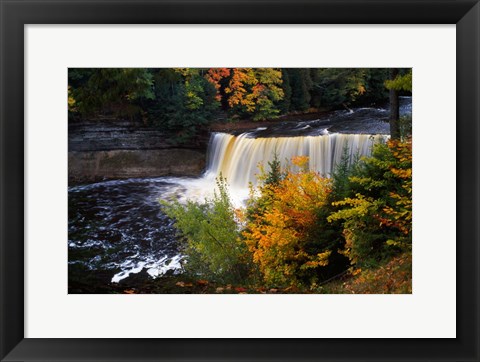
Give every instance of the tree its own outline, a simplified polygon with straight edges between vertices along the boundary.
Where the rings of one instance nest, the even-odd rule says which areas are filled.
[[[400,139],[399,109],[399,105],[398,90],[394,87],[390,87],[389,90],[390,112],[390,118],[389,116],[390,126],[390,134],[392,139]],[[398,75],[398,68],[390,68],[390,81],[394,81]]]
[[[284,68],[281,69],[282,75],[282,88],[284,95],[283,99],[279,102],[279,108],[282,114],[289,113],[291,106],[292,88],[291,88],[288,70]]]
[[[69,97],[70,110],[78,112],[83,116],[91,116],[95,114],[112,114],[116,116],[123,117],[133,118],[143,113],[142,101],[152,100],[154,97],[152,72],[148,69],[134,68],[96,68],[94,69],[69,69],[69,74],[68,78],[70,90]]]
[[[310,74],[310,69],[306,68],[287,68],[287,72],[291,89],[291,105],[290,109],[296,111],[306,111],[310,108],[310,104],[311,96],[310,91],[312,88],[312,80]]]
[[[281,70],[272,68],[233,68],[231,77],[228,85],[225,89],[225,92],[228,96],[228,101],[231,111],[238,115],[251,116],[255,121],[278,117],[279,111],[275,104],[282,100],[284,95],[281,85],[282,83]]]
[[[216,98],[219,102],[224,98],[225,94],[225,88],[222,83],[226,78],[230,76],[231,72],[231,68],[209,68],[205,76],[205,78],[212,84],[213,84],[217,92]]]
[[[389,89],[390,107],[390,131],[392,139],[400,139],[401,135],[400,125],[399,98],[399,91],[405,91],[412,92],[412,72],[411,68],[406,74],[401,75],[398,68],[391,68],[390,71],[390,79],[384,82],[387,89]]]
[[[312,104],[315,107],[320,108],[320,107],[329,109],[349,106],[362,96],[367,92],[366,84],[367,80],[367,70],[363,68],[320,68],[312,70],[313,84],[312,95],[313,99]]]
[[[388,101],[389,95],[388,89],[386,89],[385,84],[386,79],[388,79],[389,75],[389,68],[370,68],[365,70],[365,92],[356,99],[355,104],[370,105],[378,105]]]
[[[344,254],[349,257],[351,263],[361,266],[372,266],[391,254],[410,249],[412,241],[412,147],[411,138],[404,141],[390,140],[385,144],[376,144],[373,149],[372,156],[362,159],[349,178],[350,195],[332,205],[341,207],[327,218],[331,222],[343,220],[345,243]]]
[[[154,72],[155,78],[155,101],[150,104],[148,108],[150,122],[163,130],[170,136],[169,141],[175,144],[191,142],[201,133],[206,130],[207,126],[214,118],[219,106],[219,102],[216,98],[217,93],[215,87],[203,75],[204,70],[193,68],[178,68],[176,69],[159,69]]]
[[[228,96],[228,103],[230,108],[233,109],[237,108],[237,111],[241,111],[247,113],[253,113],[255,106],[251,98],[252,97],[246,97],[251,93],[251,89],[257,82],[253,68],[233,68],[231,77],[228,86],[225,91]]]
[[[329,261],[332,251],[327,245],[318,243],[314,230],[316,225],[317,213],[320,208],[324,207],[327,201],[331,183],[329,179],[323,178],[317,173],[308,170],[308,157],[294,157],[291,162],[301,170],[295,173],[287,171],[281,178],[274,177],[275,182],[265,183],[259,187],[258,192],[259,196],[255,198],[253,189],[247,212],[247,224],[242,234],[249,249],[253,256],[253,261],[257,264],[266,284],[272,286],[291,286],[298,287],[304,285],[310,286],[317,282],[319,273],[329,265]],[[271,173],[278,173],[277,166],[271,164]],[[263,179],[267,180],[271,177],[263,175]]]

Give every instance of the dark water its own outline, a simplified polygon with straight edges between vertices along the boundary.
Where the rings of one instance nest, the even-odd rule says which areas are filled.
[[[155,179],[134,179],[104,182],[69,188],[69,213],[68,236],[69,264],[69,283],[78,282],[93,275],[99,274],[103,275],[102,283],[118,282],[140,272],[153,277],[167,273],[180,273],[183,257],[179,250],[179,244],[171,220],[162,213],[159,199],[167,199],[177,195],[185,195],[186,189],[196,180],[181,178],[159,178]],[[250,137],[317,135],[332,133],[389,133],[388,114],[387,109],[362,108],[358,109],[333,112],[321,119],[312,121],[281,123],[267,129],[258,129],[251,132]],[[401,115],[411,114],[411,97],[403,97],[401,101]]]
[[[118,281],[144,269],[152,276],[163,274],[168,270],[179,271],[181,258],[178,248],[178,242],[170,219],[161,212],[161,207],[158,200],[168,196],[173,192],[181,192],[178,187],[164,179],[133,179],[120,181],[111,181],[69,188],[69,265],[79,264],[85,270],[110,270],[112,281]]]
[[[354,108],[350,110],[340,110],[328,113],[316,120],[300,122],[280,122],[267,128],[263,127],[249,132],[251,137],[281,137],[304,136],[316,136],[334,133],[357,134],[390,134],[390,129],[388,121],[389,115],[389,109],[385,108]],[[400,97],[399,101],[400,105],[400,116],[412,115],[412,101],[411,97]]]

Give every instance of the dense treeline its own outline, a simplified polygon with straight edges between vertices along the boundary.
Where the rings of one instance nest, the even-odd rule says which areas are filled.
[[[236,120],[243,119],[260,120],[273,119],[285,114],[301,112],[314,112],[363,105],[376,105],[387,102],[389,98],[388,81],[392,75],[388,68],[182,68],[143,69],[139,68],[71,68],[68,75],[68,88],[69,120],[105,116],[141,120],[145,123],[159,127],[170,135],[175,142],[189,142],[211,122],[220,119]],[[410,87],[404,76],[401,82],[390,83],[390,91],[411,91],[411,70],[399,69],[397,73],[401,76],[410,74]]]
[[[411,292],[411,257],[412,235],[412,165],[411,138],[403,141],[393,140],[374,146],[372,156],[355,161],[352,165],[346,151],[332,178],[325,178],[308,168],[308,157],[296,157],[291,160],[293,167],[282,168],[278,160],[272,161],[259,177],[259,186],[253,187],[245,208],[235,209],[230,201],[227,181],[220,177],[217,184],[218,190],[214,197],[202,203],[190,201],[185,205],[178,202],[163,203],[165,211],[174,219],[183,241],[184,252],[188,257],[185,267],[191,277],[205,279],[213,283],[241,285],[257,290],[263,288],[293,288],[298,291],[329,292],[322,284],[334,277],[348,272],[352,275],[359,275],[372,285],[386,283],[369,292]],[[405,272],[391,273],[387,278],[376,270],[384,264],[391,268],[393,263]]]

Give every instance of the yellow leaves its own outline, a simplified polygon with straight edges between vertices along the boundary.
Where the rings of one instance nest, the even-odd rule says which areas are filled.
[[[330,256],[332,252],[331,250],[327,250],[327,251],[318,254],[313,258],[301,266],[302,269],[315,268],[321,266],[327,266],[329,262],[329,256]]]
[[[350,208],[345,208],[338,211],[334,213],[327,217],[327,221],[330,222],[343,219],[347,220],[348,219],[360,216],[364,216],[367,215],[374,204],[373,198],[367,198],[360,194],[356,194],[356,198],[345,198],[344,200],[332,203],[333,206],[350,206]]]
[[[299,167],[300,169],[304,170],[308,167],[309,157],[305,156],[295,156],[293,157],[292,158],[292,164]]]
[[[410,70],[407,74],[401,75],[397,75],[397,77],[393,80],[386,80],[385,83],[385,87],[388,89],[411,91],[412,89],[412,70]]]
[[[70,85],[69,87],[68,85],[68,107],[70,111],[72,111],[74,106],[76,102],[73,96],[72,90]]]

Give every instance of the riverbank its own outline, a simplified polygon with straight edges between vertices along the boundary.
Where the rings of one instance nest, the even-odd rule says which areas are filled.
[[[204,280],[193,279],[185,275],[169,273],[154,279],[149,276],[144,270],[136,274],[131,274],[128,278],[124,279],[117,283],[111,283],[112,270],[101,270],[89,271],[78,265],[69,265],[69,273],[68,294],[288,294],[301,293],[303,292],[293,288],[267,288],[244,285],[226,285],[214,283]]]

